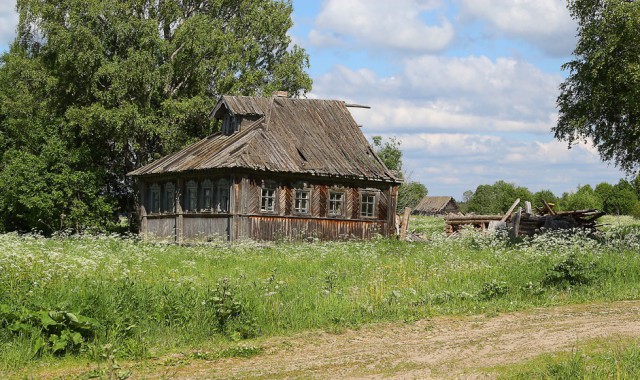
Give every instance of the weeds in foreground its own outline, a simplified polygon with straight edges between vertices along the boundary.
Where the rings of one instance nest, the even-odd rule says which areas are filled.
[[[510,380],[523,379],[577,379],[640,379],[640,345],[636,342],[629,342],[621,345],[598,344],[594,347],[586,347],[567,353],[562,352],[551,355],[545,355],[527,362],[504,368],[498,370],[500,379]]]
[[[434,233],[425,243],[410,243],[384,239],[369,241],[259,244],[248,242],[230,245],[221,243],[187,247],[149,243],[109,236],[71,236],[48,238],[32,235],[0,234],[0,357],[0,370],[16,370],[35,360],[56,360],[56,356],[74,355],[97,362],[105,361],[101,353],[109,346],[114,363],[118,359],[138,359],[184,349],[206,353],[210,356],[222,355],[221,347],[236,342],[247,350],[231,348],[224,355],[254,355],[261,348],[240,343],[260,335],[286,334],[312,328],[334,331],[378,321],[408,321],[440,314],[500,312],[550,304],[639,298],[640,260],[640,233],[630,228],[623,231],[612,228],[597,240],[577,233],[570,235],[549,233],[513,244],[501,235],[483,235],[466,230],[456,240]],[[72,319],[85,324],[83,333]],[[43,319],[45,314],[57,324]]]

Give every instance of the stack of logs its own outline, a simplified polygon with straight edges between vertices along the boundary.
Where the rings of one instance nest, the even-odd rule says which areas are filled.
[[[537,233],[550,230],[563,230],[580,229],[595,232],[598,226],[597,219],[606,213],[593,209],[589,210],[583,210],[559,212],[551,214],[535,215],[519,211],[513,216],[511,226],[511,232],[512,236],[532,236]]]
[[[450,234],[457,232],[464,226],[472,226],[481,230],[494,229],[494,226],[501,223],[499,223],[503,217],[503,215],[468,215],[462,216],[457,215],[453,215],[445,217],[445,233]]]
[[[536,214],[533,213],[530,202],[525,202],[526,206],[525,210],[520,209],[513,215],[514,208],[521,202],[518,198],[505,215],[482,215],[450,216],[445,218],[445,231],[449,234],[457,232],[464,226],[472,226],[483,230],[492,230],[498,228],[508,228],[512,237],[523,236],[532,236],[537,233],[549,230],[568,230],[577,228],[594,232],[598,226],[597,219],[606,214],[596,209],[559,212],[553,211],[553,206],[543,201],[544,207],[540,208],[536,207]]]

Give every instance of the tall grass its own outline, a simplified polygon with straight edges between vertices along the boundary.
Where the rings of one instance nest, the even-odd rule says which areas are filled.
[[[434,232],[426,242],[414,243],[383,239],[370,241],[262,244],[253,242],[235,244],[217,243],[190,247],[145,243],[136,239],[106,236],[80,236],[45,238],[33,235],[0,234],[0,370],[16,369],[38,360],[52,360],[55,356],[74,355],[91,360],[100,360],[108,349],[117,348],[117,357],[142,358],[184,348],[214,347],[222,343],[318,328],[332,331],[378,321],[409,321],[441,314],[491,313],[547,305],[602,300],[636,299],[640,297],[640,232],[613,228],[597,239],[581,235],[546,234],[514,244],[501,235],[481,235],[468,230],[455,240]],[[84,331],[70,318],[51,324],[43,315],[70,315],[86,320]],[[64,349],[57,349],[63,334],[67,334]],[[77,342],[69,334],[84,332]]]
[[[547,354],[524,363],[499,368],[495,370],[498,378],[506,380],[527,379],[574,379],[578,380],[585,379],[640,379],[640,346],[638,341],[611,344],[610,342],[599,342],[595,341],[571,352],[563,352],[552,354]]]

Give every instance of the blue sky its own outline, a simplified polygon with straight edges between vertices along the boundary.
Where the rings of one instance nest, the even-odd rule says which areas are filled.
[[[460,199],[464,190],[474,190],[479,185],[504,180],[534,190],[549,189],[558,195],[575,190],[578,185],[616,182],[625,175],[611,165],[601,162],[594,148],[587,143],[568,150],[566,144],[556,141],[550,131],[557,118],[555,103],[559,85],[566,75],[559,67],[569,59],[575,43],[575,25],[561,0],[294,0],[294,26],[290,32],[293,41],[309,52],[314,85],[309,97],[338,99],[371,106],[371,110],[353,109],[352,113],[368,137],[376,135],[399,138],[404,156],[404,168],[410,179],[425,183],[431,195],[451,195]],[[0,1],[0,50],[5,50],[14,36],[17,19],[14,1]]]

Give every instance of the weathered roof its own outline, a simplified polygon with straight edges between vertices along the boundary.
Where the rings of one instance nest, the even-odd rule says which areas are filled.
[[[450,201],[456,202],[451,196],[425,196],[420,202],[414,209],[415,212],[434,213],[440,212],[441,210],[445,208]]]
[[[228,136],[217,133],[166,157],[159,159],[128,174],[139,176],[221,168],[241,168],[272,172],[293,173],[303,173],[312,175],[345,177],[399,183],[398,179],[388,170],[376,155],[343,102],[331,100],[223,96],[212,113],[213,117],[222,118],[227,110],[235,115],[254,115],[262,116],[253,123]]]

